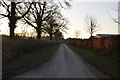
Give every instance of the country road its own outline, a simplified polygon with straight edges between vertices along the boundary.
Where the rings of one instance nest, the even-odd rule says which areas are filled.
[[[90,65],[87,63],[79,56],[75,53],[69,48],[68,49],[67,45],[63,44],[61,44],[59,48],[56,52],[54,56],[47,62],[39,67],[37,67],[37,68],[27,72],[21,74],[14,77],[15,78],[106,78],[106,76],[102,74]]]

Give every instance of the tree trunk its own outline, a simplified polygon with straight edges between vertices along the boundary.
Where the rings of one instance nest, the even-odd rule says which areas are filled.
[[[42,22],[39,22],[38,20],[37,27],[37,39],[41,39],[41,29],[42,31],[41,26]]]
[[[49,33],[50,39],[51,41],[52,39],[52,34],[53,36],[52,30],[53,32],[53,27],[51,25]]]
[[[37,39],[41,39],[41,30],[37,30]]]
[[[50,40],[52,40],[52,34],[50,34]]]
[[[42,11],[42,15],[38,14],[37,15],[37,28],[38,26],[37,35],[37,39],[41,39],[41,35],[42,31],[41,33],[42,29],[41,28],[42,24],[42,20],[45,8],[46,4],[46,2],[44,2]]]
[[[41,29],[42,31],[41,27],[42,23],[42,18],[38,13],[37,18],[37,39],[41,39]]]
[[[15,22],[11,22],[9,23],[10,31],[10,37],[13,38],[14,38],[14,32],[15,26]]]
[[[16,26],[15,23],[16,25],[16,18],[15,14],[16,14],[15,10],[16,6],[15,2],[11,2],[11,15],[9,19],[10,21],[9,25],[10,29],[10,37],[13,38],[14,38],[14,30]]]

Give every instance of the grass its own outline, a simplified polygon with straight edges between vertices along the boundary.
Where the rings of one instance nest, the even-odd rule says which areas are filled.
[[[2,40],[2,64],[3,78],[7,78],[15,75],[16,74],[20,73],[33,68],[38,66],[49,60],[54,54],[57,49],[59,45],[59,44],[56,43],[51,41],[38,40],[30,39],[23,39],[19,38],[15,39],[9,39],[9,37],[3,37]]]
[[[71,49],[77,53],[82,57],[83,57],[83,59],[87,62],[92,65],[99,70],[110,77],[111,78],[118,78],[118,66],[117,68],[118,64],[117,59],[112,59],[104,55],[101,54],[106,54],[108,53],[93,50],[89,49],[82,48],[78,48],[71,46],[70,47]]]
[[[58,47],[58,45],[52,47],[41,49],[43,50],[39,50],[38,52],[31,54],[27,54],[23,56],[19,57],[19,59],[12,61],[8,63],[3,63],[4,65],[3,66],[3,70],[15,69],[18,68],[18,69],[28,67],[33,67],[41,64],[49,60],[53,55]]]
[[[3,62],[7,62],[8,60],[8,62],[18,59],[18,57],[23,56],[23,55],[37,52],[41,49],[44,49],[46,47],[50,47],[54,45],[56,43],[42,40],[26,39],[16,38],[18,39],[9,39],[9,37],[3,37],[2,40],[2,51],[3,55],[2,53],[3,61]]]

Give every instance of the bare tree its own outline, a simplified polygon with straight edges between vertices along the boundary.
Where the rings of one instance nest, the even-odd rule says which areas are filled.
[[[37,32],[37,38],[40,39],[41,39],[41,35],[42,25],[43,20],[44,21],[43,17],[45,13],[43,12],[45,12],[46,2],[43,3],[39,2],[34,2],[34,3],[31,9],[29,14],[24,17],[25,23],[26,23],[35,28]],[[28,7],[27,5],[26,7]]]
[[[10,33],[10,37],[13,38],[14,36],[14,30],[16,27],[16,25],[17,21],[24,17],[29,11],[31,7],[32,3],[30,4],[28,9],[23,13],[25,14],[20,15],[19,13],[22,9],[22,7],[18,7],[18,5],[22,5],[23,6],[22,2],[10,2],[6,0],[2,0],[0,3],[0,4],[2,7],[2,9],[3,7],[5,11],[6,9],[6,13],[2,13],[1,11],[0,15],[3,17],[7,17],[9,21]]]
[[[98,24],[96,19],[94,18],[96,17],[88,16],[88,14],[85,18],[85,22],[87,27],[86,30],[90,35],[90,39],[93,35],[93,34],[99,30],[98,28]]]
[[[110,17],[112,17],[113,21],[116,23],[120,24],[120,2],[118,2],[118,6],[115,6],[118,8],[112,9],[116,11],[118,16],[116,17],[118,18],[116,18],[110,15]]]
[[[76,38],[79,38],[80,35],[80,31],[78,30],[76,30],[75,33]]]
[[[54,35],[55,37],[55,39],[58,43],[58,41],[63,39],[63,33],[59,31]]]
[[[43,26],[47,19],[49,19],[53,14],[57,13],[58,7],[58,6],[51,5],[49,4],[48,6],[47,2],[43,1],[45,2],[34,2],[34,3],[31,9],[30,8],[30,13],[24,17],[25,23],[26,23],[35,28],[37,32],[37,38],[40,39],[41,39],[42,28],[43,30],[44,28],[44,26]]]
[[[45,29],[45,30],[49,35],[51,41],[53,36],[54,35],[58,32],[60,32],[60,30],[66,32],[64,31],[68,29],[67,26],[67,21],[64,19],[61,20],[60,17],[57,16],[56,18],[54,15],[49,19],[48,18],[47,23]]]
[[[112,16],[108,13],[110,17],[111,17],[114,22],[120,24],[120,13],[119,15],[120,11],[120,10],[116,10],[114,9],[117,13],[118,14],[117,18]],[[118,9],[119,9],[119,8],[118,7]]]
[[[69,3],[73,1],[71,0],[57,0],[57,2],[58,2],[60,7],[63,8],[65,8],[67,6],[69,9],[71,7],[71,3]]]
[[[31,9],[30,8],[30,13],[24,17],[25,23],[26,23],[35,28],[37,32],[37,38],[40,39],[41,39],[42,30],[46,30],[48,33],[48,30],[50,35],[51,34],[50,36],[52,35],[52,32],[54,30],[51,29],[55,28],[53,27],[49,27],[50,28],[46,27],[48,28],[45,27],[47,22],[48,23],[50,23],[48,24],[47,25],[48,26],[50,24],[51,25],[56,24],[52,18],[57,16],[56,20],[57,19],[59,18],[63,15],[60,14],[60,10],[58,5],[49,3],[45,1],[41,2],[34,2],[34,3]],[[63,22],[62,24],[58,26],[61,28],[58,29],[64,30],[63,27],[61,27],[59,26],[63,26]],[[53,30],[52,31],[51,32],[50,31],[51,30]],[[56,32],[58,31],[57,29]],[[53,37],[51,37],[49,37],[51,38]],[[52,22],[54,23],[51,23]],[[65,22],[64,23],[65,25]]]
[[[24,4],[23,2],[11,2],[7,0],[2,0],[1,2],[0,0],[0,4],[4,10],[2,11],[6,10],[5,14],[4,12],[3,14],[1,10],[0,16],[1,14],[0,18],[2,18],[7,17],[9,21],[10,33],[10,37],[14,37],[14,31],[17,26],[16,25],[17,22],[21,19],[27,14],[28,14],[30,9],[31,9],[32,4],[33,3],[27,4],[28,6],[25,5],[23,10],[22,8]],[[34,13],[33,16],[34,16],[37,21],[37,25],[40,26],[36,29],[36,25],[31,24],[31,22],[35,22],[34,21],[26,18],[26,22],[33,27],[35,27],[35,28],[38,34],[38,38],[41,38],[41,28],[42,30],[41,26],[43,21],[40,19],[43,19],[42,13],[43,15],[44,13],[44,12],[46,8],[45,9],[46,3],[45,1],[44,3],[37,4],[39,3],[34,3],[34,9],[32,6],[32,10],[33,9],[35,10],[37,14],[35,17]],[[60,4],[58,5],[62,7],[66,5],[68,7],[70,7],[71,6],[70,1],[72,0],[58,0],[56,1]],[[31,17],[32,15],[30,14],[29,13],[28,17]],[[45,18],[45,19],[48,18],[48,17],[50,14]],[[57,6],[58,6],[57,2],[56,5]],[[55,1],[50,0],[53,2]],[[42,17],[40,17],[41,14]],[[37,16],[37,20],[36,18]],[[39,14],[40,12],[40,15]]]

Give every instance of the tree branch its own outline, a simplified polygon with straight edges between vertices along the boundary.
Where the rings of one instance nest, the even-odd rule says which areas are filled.
[[[46,6],[46,2],[44,2],[42,11],[41,16],[41,21],[44,13],[44,11]]]
[[[35,2],[34,5],[37,15],[39,13],[37,7],[36,8],[37,4]]]
[[[32,23],[25,19],[26,23],[27,23],[34,28],[37,29],[37,27],[35,27]]]
[[[42,11],[41,5],[43,5],[39,2],[38,4],[40,9],[40,11]],[[41,13],[42,12],[40,12],[40,13]]]
[[[8,15],[2,14],[0,12],[0,15],[6,17],[10,17]]]
[[[21,19],[22,18],[27,14],[28,14],[29,11],[33,3],[34,2],[32,2],[29,7],[27,11],[20,17],[17,18],[17,20]]]
[[[115,19],[113,19],[114,21],[115,22],[119,24],[120,24],[120,22]]]
[[[9,15],[10,13],[9,9],[10,5],[8,5],[2,0],[1,4],[8,12]],[[3,2],[3,3],[2,4],[2,2]]]
[[[50,13],[45,17],[44,17],[42,21],[44,21],[50,17],[51,13]]]

